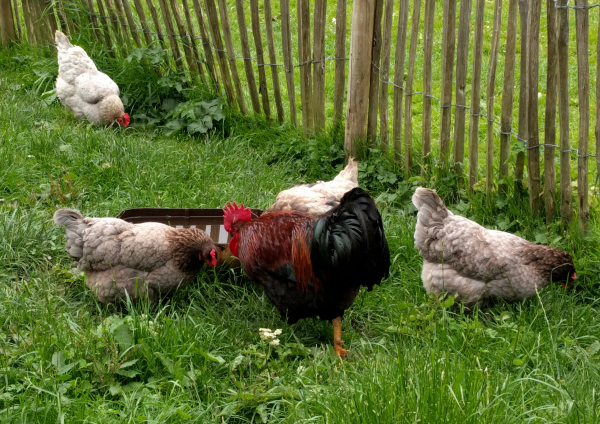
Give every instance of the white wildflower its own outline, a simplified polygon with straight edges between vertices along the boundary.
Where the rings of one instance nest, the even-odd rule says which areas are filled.
[[[274,346],[278,346],[280,344],[280,340],[278,339],[274,339],[270,341],[270,345]]]
[[[282,331],[281,329],[277,329],[272,333],[276,336],[280,335],[281,333],[282,335]]]

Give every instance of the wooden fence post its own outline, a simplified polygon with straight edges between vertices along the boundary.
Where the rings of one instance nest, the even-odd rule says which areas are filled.
[[[389,148],[389,130],[388,107],[388,87],[390,78],[389,74],[391,57],[392,29],[393,19],[393,0],[385,0],[382,51],[381,53],[382,57],[380,72],[379,102],[380,136],[382,151],[387,152]],[[398,34],[400,34],[403,28],[402,23],[403,17],[402,4],[406,0],[401,0],[400,7],[400,12],[398,28]],[[397,51],[402,41],[398,36],[397,38]],[[396,64],[399,59],[396,53]],[[393,108],[394,113],[396,108]],[[394,126],[396,124],[394,119]]]
[[[440,148],[440,164],[445,169],[447,168],[450,151],[451,123],[452,111],[452,97],[453,89],[452,84],[454,67],[455,35],[456,9],[456,0],[445,0],[443,14],[442,69],[441,106]]]
[[[308,0],[297,0],[298,42],[300,75],[301,91],[302,123],[304,134],[307,135],[313,127],[312,98],[312,86],[310,36],[310,13]]]
[[[559,82],[559,121],[560,127],[559,131],[560,141],[560,163],[561,217],[562,223],[565,228],[570,221],[572,216],[572,191],[570,161],[571,149],[569,139],[569,83],[568,79],[569,53],[568,45],[569,41],[569,10],[565,7],[558,9],[559,23],[558,50]],[[558,0],[559,6],[566,6],[568,0]]]
[[[214,58],[209,36],[206,27],[203,11],[199,0],[193,0],[193,6],[196,16],[199,28],[199,35],[205,55],[207,67],[212,80],[213,87],[219,93],[219,81]]]
[[[8,46],[12,41],[16,41],[17,39],[14,28],[14,18],[12,9],[11,0],[0,0],[0,31],[1,41],[3,46]]]
[[[169,9],[169,7],[166,2],[166,0],[159,0],[159,4],[162,14],[166,32],[171,47],[171,51],[177,68],[181,73],[184,73],[183,59],[181,55],[177,41],[176,36]]]
[[[519,99],[518,136],[519,140],[526,140],[528,136],[528,123],[527,119],[528,101],[528,80],[527,76],[529,40],[528,35],[528,6],[529,8],[528,0],[519,0],[520,18],[520,76]],[[525,153],[522,151],[517,153],[515,168],[515,179],[514,184],[515,194],[520,194],[522,190],[522,182],[524,170]]]
[[[122,5],[124,9],[130,31],[133,38],[137,47],[140,48],[142,47],[141,39],[139,35],[138,31],[133,15],[131,7],[128,0],[123,0]]]
[[[227,51],[228,61],[236,93],[238,105],[242,114],[247,114],[247,109],[237,67],[237,60],[233,45],[228,13],[228,8],[226,0],[219,0],[219,11],[221,19],[221,25]]]
[[[529,21],[529,50],[528,79],[529,101],[528,108],[528,135],[527,139],[528,157],[528,170],[529,192],[530,207],[534,217],[539,217],[541,213],[542,200],[540,196],[541,189],[539,153],[538,106],[538,73],[539,51],[539,34],[541,7],[541,0],[530,0]]]
[[[383,6],[384,0],[375,0],[375,11],[372,38],[371,67],[369,89],[369,99],[367,125],[367,144],[370,146],[375,146],[377,130],[378,114],[378,106],[380,63],[382,40],[382,32],[381,25],[383,10]],[[369,37],[366,33],[364,37]]]
[[[578,75],[579,115],[578,161],[578,181],[577,188],[579,208],[579,224],[581,229],[585,231],[588,229],[590,215],[589,210],[588,187],[588,154],[589,132],[589,68],[588,47],[589,43],[588,39],[589,35],[589,9],[584,8],[588,4],[587,0],[576,0],[575,5],[580,7],[575,9]]]
[[[488,65],[487,84],[487,97],[486,95],[487,105],[486,111],[487,117],[487,144],[486,167],[486,190],[489,195],[493,188],[493,174],[494,138],[494,98],[496,74],[497,62],[500,40],[500,32],[502,13],[502,0],[496,0],[494,8],[494,18],[492,34],[492,43]]]
[[[463,173],[464,151],[466,123],[466,86],[468,66],[469,44],[471,11],[472,7],[472,0],[461,0],[457,44],[456,73],[456,105],[455,114],[453,154],[454,169],[458,176],[458,183],[462,188],[463,182]]]
[[[282,123],[284,120],[284,113],[279,80],[277,60],[274,41],[272,21],[271,0],[264,0],[265,21],[267,40],[269,53],[269,57],[273,86],[275,103],[279,122]]]
[[[285,71],[288,99],[290,106],[290,113],[292,124],[298,126],[297,117],[294,78],[294,67],[292,59],[291,36],[289,5],[289,0],[280,0],[281,22],[282,43],[284,62],[284,71]],[[339,0],[338,5],[341,1],[345,3],[345,0]],[[336,47],[337,45],[337,34],[336,36]],[[337,75],[336,77],[336,88],[337,86]]]
[[[324,131],[325,127],[325,40],[326,12],[327,0],[315,0],[314,26],[313,66],[313,96],[314,106],[313,110],[314,114],[314,126],[317,131]]]
[[[423,79],[423,105],[422,138],[422,152],[423,156],[422,173],[424,172],[426,164],[430,163],[432,127],[432,67],[433,42],[434,26],[435,6],[436,0],[425,0],[424,41]]]
[[[208,19],[212,35],[213,44],[216,51],[217,58],[219,63],[219,67],[227,99],[230,106],[233,106],[235,99],[233,88],[227,64],[227,58],[223,46],[218,21],[218,17],[216,7],[214,0],[205,0],[205,3],[207,10]]]
[[[404,73],[406,53],[406,44],[408,29],[408,24],[409,0],[401,0],[398,21],[398,32],[396,49],[395,54],[395,60],[393,96],[393,129],[392,133],[394,154],[396,161],[400,161],[402,146],[402,125],[403,115],[402,117],[404,91],[406,88],[404,81]],[[386,122],[387,120],[387,83],[384,92],[382,83],[382,95],[385,95],[385,100],[382,99],[382,107],[385,103]],[[384,121],[382,117],[381,124],[381,134],[388,134],[387,121],[384,129]],[[382,135],[382,146],[385,141]],[[388,79],[388,77],[382,75],[382,78]],[[391,11],[394,8],[390,7]]]
[[[544,174],[545,210],[546,222],[549,223],[553,218],[555,211],[554,196],[556,189],[555,148],[552,146],[556,144],[556,123],[558,68],[557,57],[558,25],[557,14],[553,0],[547,0],[547,30],[548,40],[546,92],[545,113],[544,142],[544,165],[545,169]]]
[[[404,119],[405,119],[404,152],[404,167],[405,175],[408,179],[412,166],[412,113],[413,91],[414,72],[415,68],[417,47],[419,36],[419,32],[421,4],[421,0],[414,0],[411,28],[411,37],[409,53],[409,58],[407,76],[405,87],[405,98],[406,96]]]
[[[469,126],[469,188],[472,191],[478,179],[478,149],[479,131],[480,103],[481,74],[482,60],[483,36],[483,28],[485,0],[477,0],[473,59],[473,71],[471,95],[471,104],[470,108],[471,116]]]
[[[346,0],[338,0],[336,8],[336,24],[335,47],[335,74],[334,97],[334,122],[336,125],[341,124],[343,117],[343,108],[345,95],[345,80],[346,30]]]
[[[236,8],[240,37],[243,60],[250,97],[254,113],[260,114],[260,104],[253,67],[253,63],[251,55],[244,7],[244,0],[236,0]]]
[[[508,22],[504,68],[504,81],[502,95],[501,124],[500,145],[499,180],[503,180],[509,176],[509,166],[508,161],[510,153],[510,146],[512,127],[512,117],[514,93],[515,66],[516,48],[517,22],[517,16],[518,0],[509,0]],[[505,181],[499,184],[499,193],[508,194],[508,185]]]
[[[366,122],[368,107],[368,99],[371,62],[372,38],[364,35],[373,33],[375,6],[374,0],[357,1],[353,8],[351,34],[350,61],[348,83],[348,95],[346,112],[345,145],[346,153],[360,159],[359,143],[365,140],[366,134]]]
[[[596,118],[595,129],[596,151],[596,157],[597,177],[600,178],[600,105],[600,60],[597,59],[596,66]],[[597,42],[597,58],[600,58],[600,42]],[[598,27],[598,40],[600,40],[600,20],[599,18]],[[600,190],[600,188],[596,186],[596,190]]]
[[[261,95],[263,110],[268,121],[270,118],[270,106],[266,76],[264,55],[260,27],[260,20],[258,0],[250,0],[251,12],[251,19],[252,29],[256,52],[256,59],[258,64],[259,84],[259,91]]]
[[[141,0],[134,0],[135,7],[143,32],[145,41],[148,46],[152,43],[152,39],[148,25],[146,17]]]

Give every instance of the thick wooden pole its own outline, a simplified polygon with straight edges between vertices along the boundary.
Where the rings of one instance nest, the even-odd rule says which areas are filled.
[[[575,5],[581,7],[575,11],[576,23],[576,32],[578,76],[579,114],[578,160],[578,181],[577,188],[579,208],[579,224],[581,229],[585,231],[588,229],[590,215],[589,211],[588,178],[588,157],[589,131],[589,53],[588,49],[589,41],[589,11],[584,8],[588,4],[587,0],[576,0]]]
[[[0,0],[0,33],[1,41],[3,46],[8,46],[9,44],[17,39],[14,28],[14,18],[12,10],[11,0]]]
[[[364,34],[373,34],[373,29],[375,9],[375,0],[366,0],[356,2],[353,7],[351,37],[350,58],[348,85],[348,96],[346,112],[345,147],[347,154],[360,159],[360,153],[359,144],[366,139],[366,123],[368,108],[368,99],[371,63],[372,43],[372,38]]]

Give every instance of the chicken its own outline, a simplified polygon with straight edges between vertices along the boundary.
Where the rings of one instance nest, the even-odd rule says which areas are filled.
[[[190,283],[203,267],[213,267],[217,265],[217,247],[205,232],[196,228],[177,229],[160,223],[133,224],[117,218],[84,218],[78,210],[64,208],[56,211],[54,215],[54,222],[58,225],[65,226],[67,240],[66,249],[79,269],[86,272],[86,286],[94,292],[100,302],[109,303],[128,297],[135,301],[147,296],[150,302],[156,301],[160,295],[167,294]]]
[[[270,212],[293,210],[307,213],[317,217],[322,215],[338,205],[343,195],[354,188],[358,187],[358,164],[351,157],[347,165],[333,180],[325,182],[321,181],[310,184],[299,185],[283,191],[279,193],[274,204],[265,210],[265,213]]]
[[[94,63],[80,46],[73,46],[65,35],[57,30],[55,34],[55,39],[58,55],[59,72],[56,82],[56,90],[57,96],[63,105],[74,113],[78,119],[85,119],[96,124],[111,124],[115,122],[122,126],[126,127],[130,121],[129,115],[125,113],[118,86],[110,77],[99,71]]]
[[[231,202],[224,209],[224,228],[233,235],[229,246],[233,254],[239,258],[248,276],[263,287],[271,302],[276,306],[282,317],[292,324],[303,318],[318,316],[321,320],[333,320],[335,354],[341,357],[348,352],[342,347],[341,330],[341,318],[345,310],[351,306],[362,284],[370,290],[389,274],[390,256],[381,218],[374,202],[364,190],[357,187],[344,195],[339,205],[320,218],[296,211],[286,211],[266,213],[251,221],[250,210]]]
[[[434,295],[443,292],[455,295],[468,307],[478,304],[482,306],[496,299],[503,299],[510,302],[522,300],[531,296],[551,282],[567,282],[576,278],[575,268],[571,256],[566,252],[557,248],[535,244],[509,233],[487,229],[468,219],[455,215],[447,209],[435,191],[424,188],[417,188],[411,200],[418,210],[414,239],[415,247],[423,258],[422,281],[427,292]]]

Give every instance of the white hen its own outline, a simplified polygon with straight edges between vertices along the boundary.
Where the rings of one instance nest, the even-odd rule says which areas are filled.
[[[324,182],[320,181],[310,184],[299,185],[283,191],[278,194],[275,203],[266,209],[264,213],[291,210],[303,212],[320,217],[335,207],[338,206],[343,195],[354,188],[358,187],[358,163],[350,157],[348,164],[333,180]]]
[[[58,30],[55,33],[55,39],[58,55],[59,72],[56,82],[56,90],[57,96],[63,105],[73,112],[78,119],[86,119],[96,124],[111,124],[115,122],[126,127],[130,121],[129,115],[125,113],[118,86],[110,77],[98,70],[95,64],[81,47],[72,45],[66,36]]]
[[[468,219],[455,215],[447,209],[435,191],[424,188],[417,188],[411,200],[418,210],[414,239],[415,247],[423,258],[422,278],[424,286],[428,293],[438,294],[444,292],[455,295],[468,306],[486,303],[490,300],[501,298],[507,301],[517,301],[535,295],[536,291],[546,286],[551,282],[565,282],[576,278],[575,268],[571,256],[565,251],[549,246],[537,245],[512,234],[500,231],[487,229]]]

